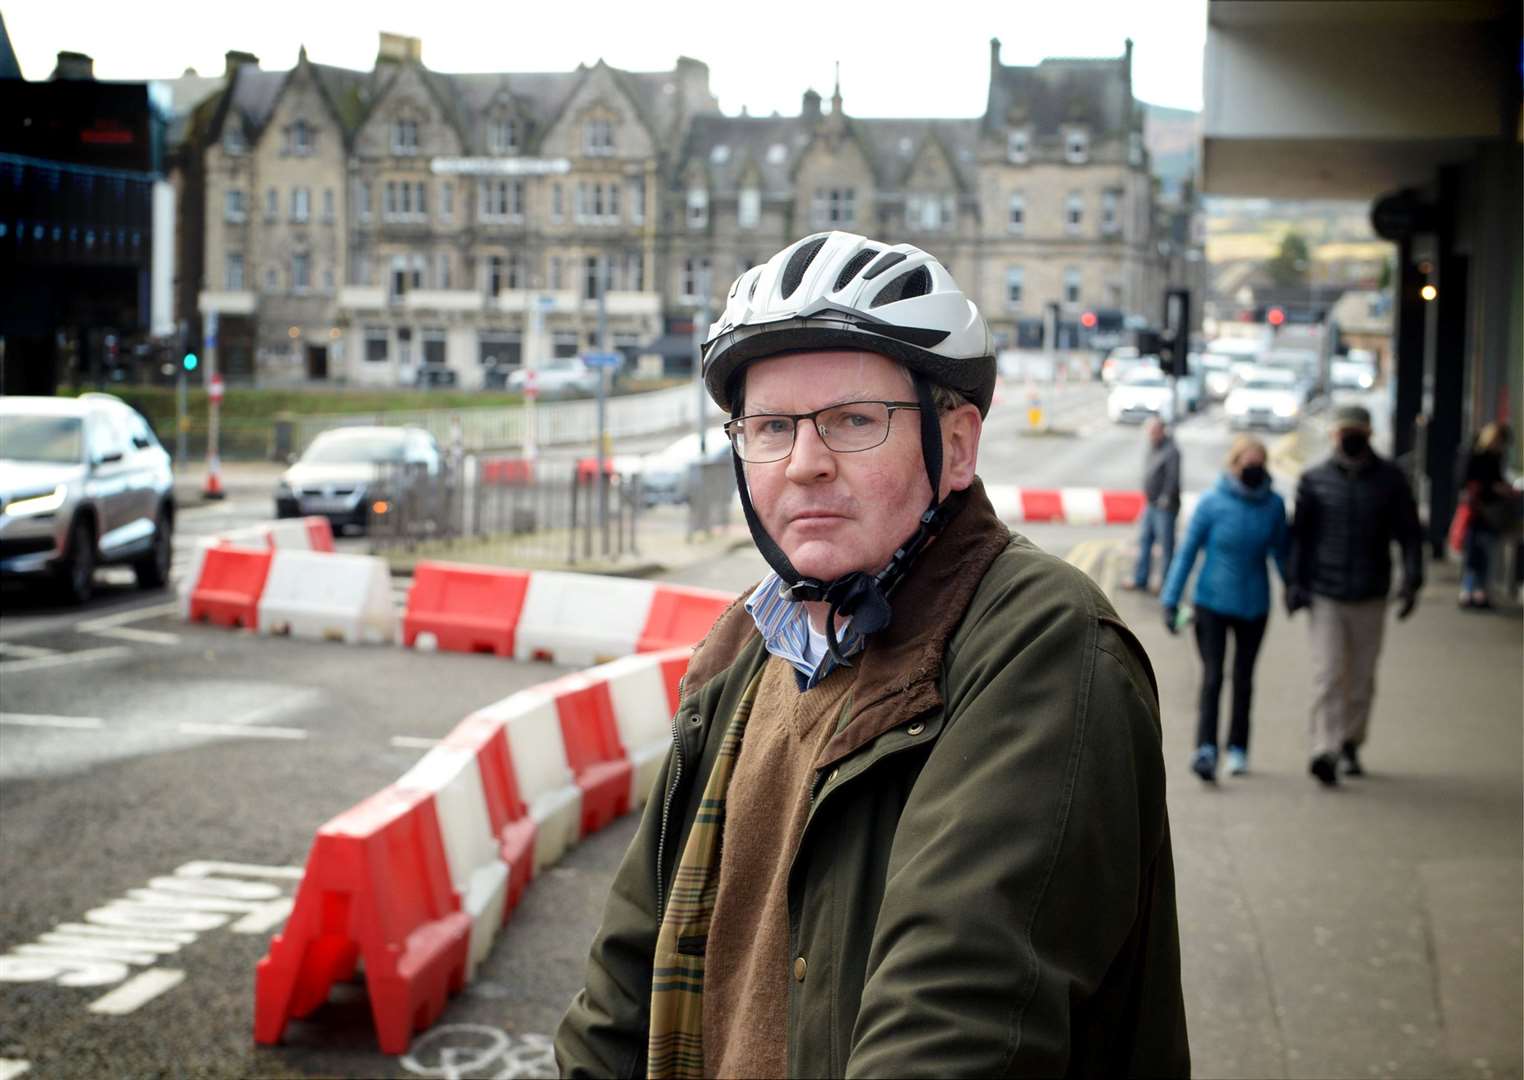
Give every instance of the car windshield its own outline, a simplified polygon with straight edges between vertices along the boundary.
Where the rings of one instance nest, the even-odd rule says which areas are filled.
[[[320,435],[302,456],[301,461],[305,464],[320,463],[325,464],[383,462],[402,461],[404,451],[404,439],[401,433],[351,432],[337,432]]]
[[[1244,387],[1251,390],[1275,390],[1286,391],[1292,389],[1290,380],[1286,380],[1263,377],[1258,377],[1245,380]]]
[[[1155,388],[1164,387],[1168,385],[1162,373],[1156,369],[1143,369],[1130,372],[1124,379],[1125,384],[1132,387],[1150,387]]]
[[[17,461],[68,464],[79,463],[83,459],[81,421],[78,417],[5,414],[0,416],[0,458]]]

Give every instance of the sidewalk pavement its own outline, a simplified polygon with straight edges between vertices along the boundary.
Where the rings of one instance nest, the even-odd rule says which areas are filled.
[[[272,501],[276,482],[288,465],[274,462],[239,462],[221,462],[220,479],[225,497],[242,497],[269,496]],[[174,469],[174,490],[177,503],[181,508],[203,504],[208,468],[203,460]]]

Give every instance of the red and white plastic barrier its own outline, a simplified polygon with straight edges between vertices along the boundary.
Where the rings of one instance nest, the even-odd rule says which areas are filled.
[[[676,707],[677,685],[690,650],[681,648],[629,658],[520,693],[471,715],[396,783],[319,828],[287,925],[256,968],[255,1040],[266,1044],[279,1042],[290,1020],[308,1015],[326,1000],[333,982],[353,976],[362,958],[381,1050],[392,1055],[404,1053],[413,1033],[436,1021],[448,996],[470,979],[537,866],[547,865],[586,834],[644,799],[650,787],[636,783],[632,761],[658,759],[670,745],[669,719]],[[627,733],[649,741],[632,746],[624,742]]]
[[[986,484],[986,491],[998,516],[1004,521],[1013,523],[1048,522],[1076,525],[1120,524],[1134,523],[1142,512],[1145,502],[1142,491],[1119,491],[1090,488],[1031,489],[1010,485]]]
[[[321,640],[336,640],[351,644],[390,644],[396,640],[398,619],[392,600],[389,568],[382,558],[358,554],[342,554],[275,548],[258,607],[258,627],[262,632]]]

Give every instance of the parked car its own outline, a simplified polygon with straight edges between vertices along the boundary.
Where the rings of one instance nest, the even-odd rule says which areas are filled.
[[[418,427],[354,426],[327,430],[319,434],[295,463],[279,479],[274,496],[276,517],[319,516],[328,518],[337,533],[349,529],[365,531],[373,514],[387,514],[398,499],[408,499],[437,511],[442,510],[443,502],[438,482],[442,469],[443,456],[433,435]]]
[[[702,454],[697,433],[686,434],[662,449],[633,459],[616,459],[616,468],[625,473],[639,472],[642,501],[645,505],[686,503],[688,499],[689,468],[694,465],[728,462],[731,450],[730,443],[722,425],[706,429]]]
[[[66,599],[76,605],[90,599],[97,565],[130,564],[141,588],[161,588],[169,581],[175,511],[171,461],[142,416],[120,399],[106,394],[88,393],[76,398],[0,396],[0,578],[52,578]]]
[[[578,357],[563,357],[545,361],[535,369],[535,386],[539,396],[546,397],[577,395],[591,395],[596,394],[600,372],[584,365]],[[509,373],[506,380],[506,388],[521,393],[528,387],[530,369],[521,367]]]
[[[1368,353],[1360,353],[1353,350],[1346,356],[1333,358],[1330,367],[1330,382],[1333,389],[1342,389],[1370,390],[1374,387],[1376,376],[1375,364]]]
[[[1101,365],[1101,378],[1108,385],[1114,385],[1128,370],[1139,365],[1158,366],[1158,357],[1151,355],[1143,356],[1135,346],[1120,346],[1111,350]]]
[[[1228,354],[1209,351],[1201,354],[1196,368],[1201,374],[1205,399],[1209,401],[1223,401],[1232,389],[1234,383],[1233,370],[1234,357]],[[1198,359],[1193,353],[1192,363]]]
[[[1159,368],[1151,365],[1136,364],[1122,375],[1108,396],[1107,409],[1109,418],[1115,423],[1141,423],[1153,416],[1170,423],[1174,416],[1174,389],[1167,378]]]
[[[1306,390],[1296,372],[1286,368],[1258,367],[1248,371],[1227,397],[1224,408],[1232,429],[1261,427],[1272,430],[1289,431],[1297,426],[1306,403]]]

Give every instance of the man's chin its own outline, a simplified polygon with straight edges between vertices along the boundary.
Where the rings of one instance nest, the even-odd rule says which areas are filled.
[[[819,542],[806,542],[785,551],[791,564],[802,576],[822,581],[830,581],[863,567],[852,565],[850,559],[844,557],[838,547]]]

